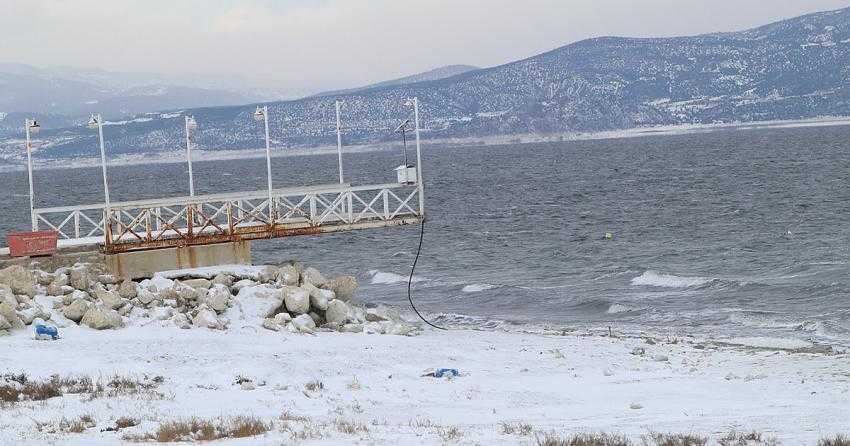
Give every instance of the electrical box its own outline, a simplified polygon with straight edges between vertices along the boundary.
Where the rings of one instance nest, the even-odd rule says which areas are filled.
[[[395,169],[397,176],[399,184],[403,184],[407,185],[416,184],[417,180],[417,170],[415,166],[409,165],[401,165]]]

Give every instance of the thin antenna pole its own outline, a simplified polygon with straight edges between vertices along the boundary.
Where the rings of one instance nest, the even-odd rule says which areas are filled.
[[[417,162],[417,178],[419,201],[420,217],[425,217],[424,187],[424,180],[422,174],[422,163],[420,137],[420,121],[418,97],[414,97],[413,101],[414,103],[415,127],[416,142]]]
[[[31,140],[30,129],[31,121],[28,119],[25,120],[26,138],[26,146],[28,170],[29,192],[31,216],[32,231],[37,231],[37,219],[34,210],[34,197],[33,174],[31,151]]]
[[[264,106],[263,110],[265,131],[266,150],[267,170],[267,177],[269,205],[269,214],[270,220],[274,219],[273,212],[274,208],[273,197],[272,174],[271,173],[271,157],[270,138],[268,116],[268,107]]]
[[[338,153],[339,175],[339,183],[342,184],[344,183],[343,169],[342,150],[341,125],[341,102],[337,100],[335,104],[336,110],[336,125],[337,137]]]
[[[187,116],[185,116],[185,129],[186,149],[186,153],[188,166],[189,184],[189,188],[190,196],[194,198],[195,194],[193,176],[190,135],[189,122],[190,118]]]
[[[102,115],[98,114],[97,117],[98,128],[100,148],[102,165],[102,172],[104,188],[105,200],[105,205],[108,211],[110,204],[110,199],[108,183],[107,169],[105,148],[103,132],[103,128]]]
[[[189,122],[189,117],[185,115],[185,130],[186,152],[188,166],[189,184],[189,188],[190,196],[194,197],[195,196],[193,176],[192,160],[191,151],[190,135]]]

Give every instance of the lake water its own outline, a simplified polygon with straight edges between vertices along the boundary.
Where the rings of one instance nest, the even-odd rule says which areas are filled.
[[[789,337],[850,345],[850,187],[849,126],[787,129],[735,130],[683,135],[490,147],[428,148],[424,157],[428,219],[414,294],[420,308],[445,320],[490,326],[501,323],[546,324],[558,327],[608,327],[678,334]],[[356,274],[363,285],[359,294],[367,301],[406,305],[406,278],[418,241],[418,228],[409,227],[254,242],[255,264],[296,259],[332,274]],[[186,170],[182,164],[111,167],[111,193],[113,201],[187,195]],[[37,206],[83,204],[102,200],[99,168],[37,171]],[[197,193],[264,189],[265,159],[248,160],[197,162],[194,167]],[[273,160],[275,186],[333,183],[336,178],[336,155],[281,157]],[[29,226],[26,172],[0,173],[4,199],[0,204],[0,234]],[[347,179],[355,185],[392,181],[402,155],[396,152],[346,154]]]

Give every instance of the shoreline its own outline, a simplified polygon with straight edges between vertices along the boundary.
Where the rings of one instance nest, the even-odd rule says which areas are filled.
[[[565,132],[549,134],[522,134],[481,137],[423,139],[424,144],[434,146],[482,147],[524,144],[636,138],[640,137],[684,135],[698,133],[709,133],[721,131],[844,126],[850,125],[850,117],[830,116],[803,119],[703,124],[684,124],[637,127],[629,129],[592,132]],[[121,156],[108,160],[110,166],[130,166],[144,164],[177,164],[184,163],[182,148],[176,148],[172,151],[166,152],[162,151],[140,156]],[[193,153],[193,162],[221,161],[264,158],[265,149],[242,149],[210,150],[196,149]],[[35,161],[34,168],[44,170],[71,169],[99,167],[101,161],[97,156],[81,158],[55,159],[48,162]],[[336,146],[317,146],[285,149],[282,153],[280,148],[273,148],[272,158],[325,155],[338,153]],[[383,142],[375,144],[363,144],[344,146],[343,153],[365,153],[391,150],[396,148],[397,144]],[[9,165],[0,165],[0,173],[22,171],[26,170],[25,160],[12,157],[2,159]]]

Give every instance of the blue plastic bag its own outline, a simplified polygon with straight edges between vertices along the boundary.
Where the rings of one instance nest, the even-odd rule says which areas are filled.
[[[436,378],[451,377],[458,377],[459,373],[457,369],[445,368],[440,368],[435,371],[433,376]]]
[[[40,324],[35,326],[35,333],[36,339],[45,340],[55,340],[59,338],[58,330],[56,327],[45,325]]]

